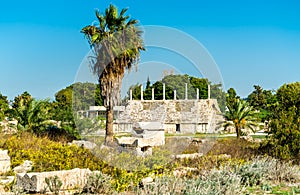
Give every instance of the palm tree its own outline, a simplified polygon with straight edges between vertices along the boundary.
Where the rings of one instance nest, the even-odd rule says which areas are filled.
[[[16,97],[14,100],[11,111],[10,113],[12,118],[16,119],[18,122],[18,130],[23,131],[29,131],[38,134],[42,132],[46,128],[49,117],[48,118],[49,113],[48,113],[50,109],[48,100],[37,100],[33,99],[31,95],[29,93],[25,92],[21,95]]]
[[[226,111],[225,116],[226,121],[224,127],[225,125],[225,129],[229,126],[234,126],[234,127],[236,131],[237,138],[239,139],[241,134],[242,129],[247,128],[251,129],[254,133],[256,129],[253,129],[257,126],[258,116],[257,118],[258,113],[254,110],[252,106],[251,106],[246,102],[238,98],[234,103],[230,104],[227,105],[228,110]]]
[[[85,35],[96,57],[90,59],[91,66],[93,73],[97,75],[99,84],[101,85],[101,94],[104,101],[104,105],[107,109],[106,116],[106,132],[105,143],[110,145],[113,141],[113,106],[114,106],[120,103],[120,92],[123,78],[126,70],[130,70],[132,67],[137,65],[139,60],[141,50],[145,50],[143,45],[143,41],[141,37],[142,31],[135,25],[139,22],[133,19],[129,19],[129,16],[125,16],[127,9],[122,9],[119,14],[117,9],[114,5],[110,5],[103,15],[96,11],[96,16],[99,23],[98,25],[89,25],[83,28],[81,32]]]

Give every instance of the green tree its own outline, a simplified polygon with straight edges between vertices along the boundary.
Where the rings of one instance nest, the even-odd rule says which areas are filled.
[[[226,104],[227,108],[228,106],[232,107],[236,105],[237,100],[241,99],[239,98],[241,97],[237,96],[237,94],[234,88],[230,88],[227,90],[226,99]]]
[[[120,103],[120,91],[123,77],[124,77],[125,70],[130,70],[132,66],[137,66],[140,55],[140,51],[144,50],[143,41],[141,37],[142,31],[135,25],[139,22],[133,19],[129,19],[130,17],[125,15],[127,9],[122,9],[119,14],[117,9],[114,5],[110,5],[105,11],[103,15],[96,11],[96,16],[99,22],[99,25],[90,25],[83,28],[81,32],[84,33],[91,47],[96,55],[91,64],[93,71],[98,77],[99,82],[101,86],[101,91],[105,106],[107,110],[106,115],[106,134],[105,141],[107,145],[113,142],[113,106],[114,106]]]
[[[278,102],[273,106],[272,111],[270,122],[269,134],[265,142],[261,145],[261,149],[269,154],[278,158],[285,159],[292,159],[300,161],[300,148],[299,144],[300,140],[300,122],[299,118],[300,110],[300,82],[294,82],[296,83],[285,84],[278,89],[276,93],[276,98]]]
[[[174,98],[174,90],[176,90],[176,99],[185,99],[185,84],[188,83],[188,99],[196,99],[197,87],[199,90],[199,99],[208,99],[208,84],[212,85],[211,86],[211,98],[218,99],[219,106],[222,112],[224,112],[226,104],[225,101],[225,97],[226,95],[222,89],[222,84],[211,84],[207,79],[203,78],[197,78],[186,74],[184,75],[175,75],[171,74],[166,76],[160,81],[155,82],[153,85],[151,85],[148,77],[146,87],[144,91],[144,100],[152,100],[152,88],[154,88],[155,96],[155,100],[163,100],[163,83],[165,83],[166,89],[166,99],[168,100]],[[133,99],[140,100],[140,90],[141,84],[132,85],[129,90],[131,89],[133,94]],[[128,96],[129,92],[128,90]]]
[[[240,138],[242,131],[242,129],[248,128],[255,132],[255,129],[254,129],[257,125],[257,112],[246,102],[244,100],[236,99],[236,100],[232,102],[233,103],[227,105],[228,110],[226,111],[224,116],[226,120],[225,125],[225,131],[227,127],[232,126],[235,128],[236,134],[238,139]]]
[[[24,93],[16,97],[15,98],[13,103],[11,112],[10,113],[12,118],[15,118],[18,122],[18,130],[23,131],[27,131],[32,132],[38,134],[42,133],[46,128],[48,124],[47,123],[47,122],[49,118],[50,104],[48,100],[37,100],[33,99],[31,95],[27,92],[24,92]]]
[[[9,103],[6,96],[3,96],[0,92],[0,121],[1,121],[5,118],[6,114],[9,109]]]
[[[259,117],[263,123],[265,120],[269,120],[270,115],[272,114],[271,110],[274,105],[277,102],[276,97],[271,90],[265,90],[261,87],[257,85],[254,85],[254,91],[250,94],[249,94],[247,98],[247,102],[256,109],[260,111],[260,115]]]

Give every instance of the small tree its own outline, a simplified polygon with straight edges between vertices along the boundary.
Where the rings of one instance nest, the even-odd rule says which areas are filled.
[[[12,107],[10,111],[10,116],[18,121],[18,130],[25,131],[29,131],[38,134],[45,130],[46,126],[46,122],[49,118],[50,104],[48,100],[37,100],[33,99],[31,95],[27,92],[22,93],[24,94],[15,97]]]
[[[4,119],[7,111],[8,111],[9,107],[8,101],[6,96],[3,96],[0,92],[0,121]]]
[[[224,127],[225,125],[225,129],[230,126],[234,126],[236,133],[238,139],[239,139],[241,135],[242,129],[248,128],[255,132],[255,129],[254,129],[257,125],[257,111],[256,111],[246,102],[243,100],[237,99],[234,101],[232,101],[232,103],[227,105],[228,111],[226,111],[224,116],[225,116],[226,121]]]

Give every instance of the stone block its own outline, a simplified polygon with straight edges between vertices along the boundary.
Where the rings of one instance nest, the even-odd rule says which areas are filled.
[[[71,144],[70,142],[70,144],[78,145],[77,146],[86,148],[91,150],[95,148],[97,145],[94,143],[89,141],[81,140],[73,140]]]
[[[26,160],[25,160],[23,164],[14,168],[13,171],[16,173],[26,173],[31,170],[33,165],[32,161]]]
[[[83,189],[87,181],[88,177],[92,172],[88,169],[83,169],[75,168],[77,169],[59,171],[45,172],[37,173],[39,172],[25,173],[18,173],[16,176],[16,186],[24,190],[31,192],[40,192],[49,191],[49,189],[45,181],[45,177],[46,178],[57,176],[62,182],[62,185],[61,190]]]
[[[10,161],[10,156],[8,154],[8,150],[0,150],[0,174],[5,173],[10,171],[11,162]]]

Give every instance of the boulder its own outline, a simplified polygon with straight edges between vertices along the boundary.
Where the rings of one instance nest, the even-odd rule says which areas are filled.
[[[62,183],[61,190],[83,189],[87,181],[88,177],[92,172],[88,169],[83,169],[75,168],[77,169],[58,171],[46,172],[36,173],[38,172],[26,173],[18,173],[16,176],[16,183],[17,187],[30,192],[40,192],[49,191],[49,189],[45,181],[45,178],[49,178],[52,177],[57,176]]]
[[[152,177],[145,177],[147,178],[143,178],[141,181],[141,184],[144,186],[153,182],[154,181]]]
[[[79,147],[83,147],[90,150],[94,149],[97,145],[94,143],[89,141],[81,140],[73,140],[72,143],[68,143],[71,145],[73,144],[78,146]]]
[[[195,153],[191,154],[179,154],[174,156],[176,160],[177,159],[193,159],[198,158],[203,156],[203,154],[201,153]]]
[[[10,171],[11,162],[10,161],[10,156],[8,154],[8,150],[0,150],[0,174],[2,174]]]
[[[31,170],[33,165],[32,161],[26,160],[25,159],[24,163],[19,166],[16,167],[12,170],[16,173],[26,173]]]
[[[253,142],[254,141],[252,137],[253,136],[248,135],[246,136],[242,136],[239,138],[249,142]]]

